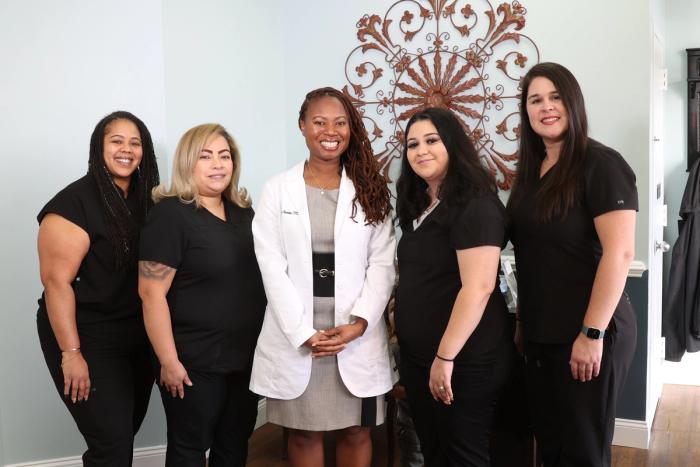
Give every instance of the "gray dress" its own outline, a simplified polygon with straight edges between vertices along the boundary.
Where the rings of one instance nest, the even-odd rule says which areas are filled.
[[[270,422],[289,428],[311,431],[329,431],[355,426],[381,425],[384,420],[384,396],[362,399],[351,394],[343,382],[338,367],[337,357],[312,358],[312,367],[310,381],[304,392],[299,397],[289,400],[267,398],[267,415]],[[321,190],[307,185],[306,190],[310,220],[312,249],[316,253],[330,253],[334,251],[334,226],[338,195],[338,190]],[[334,327],[335,304],[334,297],[313,297],[314,328],[320,330]],[[373,423],[363,423],[363,419],[375,421]],[[368,410],[376,411],[376,414],[366,414]]]

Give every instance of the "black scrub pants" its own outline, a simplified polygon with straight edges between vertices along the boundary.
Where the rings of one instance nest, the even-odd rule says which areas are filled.
[[[636,326],[633,313],[627,298],[623,297],[620,306],[628,308],[612,321],[608,334],[604,339],[603,354],[599,376],[587,382],[581,382],[573,379],[569,366],[572,344],[540,344],[527,342],[525,348],[527,360],[526,367],[528,398],[538,446],[545,467],[609,467],[611,463],[611,444],[614,432],[617,400],[623,388],[636,346]]]
[[[426,467],[486,467],[490,466],[489,449],[490,435],[494,419],[496,403],[508,375],[511,361],[508,351],[509,347],[504,344],[503,348],[487,357],[480,357],[479,361],[455,368],[452,377],[454,400],[449,406],[433,399],[428,387],[430,368],[419,366],[409,362],[409,357],[402,355],[401,379],[406,388],[409,403],[424,459]]]
[[[82,457],[84,467],[128,467],[132,465],[134,436],[138,431],[146,413],[154,380],[149,354],[149,347],[142,320],[130,319],[79,327],[81,351],[88,365],[91,387],[88,400],[75,403],[68,397],[64,397],[64,377],[61,368],[61,353],[46,316],[39,314],[37,323],[41,346],[48,369],[59,393],[89,447]]]
[[[246,463],[249,438],[254,428],[257,415],[257,396],[248,389],[250,381],[250,369],[238,372],[225,374],[196,371],[189,369],[187,374],[194,385],[185,387],[184,399],[173,398],[167,390],[161,385],[160,390],[167,420],[167,440],[166,467],[205,467],[205,450],[210,449],[208,467],[244,467]]]

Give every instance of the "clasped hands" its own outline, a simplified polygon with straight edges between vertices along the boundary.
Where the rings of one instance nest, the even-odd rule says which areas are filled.
[[[358,318],[354,323],[337,326],[333,328],[318,331],[310,338],[304,344],[311,349],[313,358],[331,356],[336,355],[346,348],[347,344],[364,334],[368,324],[366,320],[362,318]]]

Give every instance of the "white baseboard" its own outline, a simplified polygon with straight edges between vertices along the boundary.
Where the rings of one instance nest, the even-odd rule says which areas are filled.
[[[165,462],[165,458],[166,446],[154,446],[150,447],[138,448],[134,449],[134,458],[133,467],[162,467]],[[74,456],[62,458],[6,465],[5,467],[82,467],[83,464],[81,456]]]
[[[618,446],[629,447],[641,449],[648,449],[651,435],[651,426],[645,421],[623,419],[617,418],[615,426],[615,431],[612,444]]]
[[[166,445],[138,448],[134,449],[134,456],[133,467],[162,467],[165,463]],[[82,467],[82,460],[81,456],[73,456],[69,457],[13,464],[8,464],[4,467]],[[266,401],[263,397],[258,403],[258,416],[256,421],[255,430],[267,422]]]

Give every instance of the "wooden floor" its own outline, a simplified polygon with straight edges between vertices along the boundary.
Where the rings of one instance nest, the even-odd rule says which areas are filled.
[[[653,425],[650,448],[645,450],[613,446],[613,467],[687,467],[700,466],[700,386],[665,385]],[[251,440],[248,467],[290,467],[289,463],[281,459],[282,449],[282,429],[269,423],[257,430]],[[373,434],[374,446],[373,467],[387,466],[387,449],[386,434],[383,427],[379,427]],[[327,466],[335,466],[332,439],[326,441]]]
[[[652,427],[652,432],[650,448],[646,450],[618,447],[613,447],[613,466],[618,467],[689,467],[700,466],[700,386],[665,385]]]

